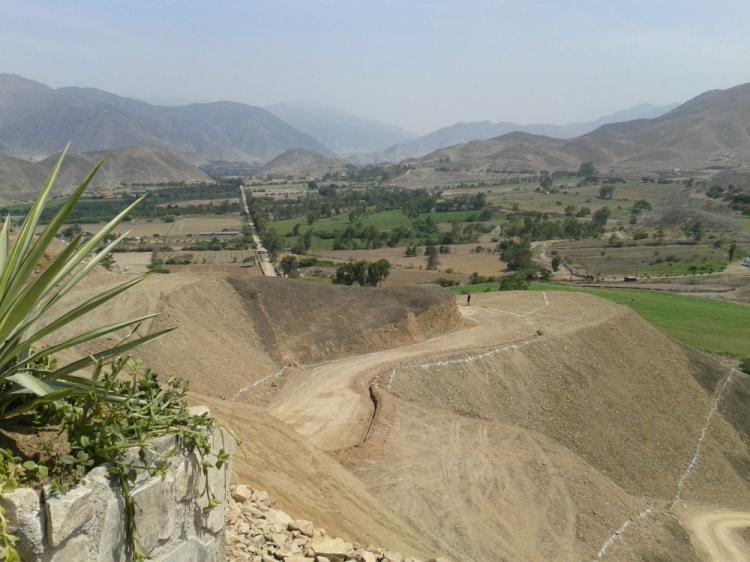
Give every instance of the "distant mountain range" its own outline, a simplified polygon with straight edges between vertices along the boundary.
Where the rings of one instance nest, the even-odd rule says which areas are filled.
[[[464,143],[474,140],[485,140],[513,132],[520,132],[562,139],[574,138],[594,130],[602,125],[636,119],[645,119],[658,117],[675,108],[677,104],[658,106],[647,104],[641,104],[628,109],[611,114],[589,122],[572,123],[567,125],[539,124],[524,125],[508,122],[463,122],[439,129],[424,136],[394,145],[382,152],[353,158],[361,163],[382,161],[387,162],[398,162],[405,159],[420,157],[439,149]]]
[[[333,107],[311,102],[292,102],[269,105],[266,109],[289,124],[319,141],[338,155],[343,156],[359,153],[370,153],[384,150],[393,145],[415,139],[417,135],[395,126],[353,115]]]
[[[324,154],[333,154],[327,147],[262,108],[231,102],[200,103],[174,107],[158,106],[95,89],[70,87],[55,89],[15,75],[0,74],[0,151],[21,156],[47,155],[58,151],[70,141],[76,151],[108,150],[143,145],[162,147],[196,164],[217,160],[265,163],[290,148],[306,148]]]
[[[439,168],[447,170],[535,170],[576,169],[582,162],[591,161],[601,168],[612,167],[620,169],[659,170],[682,168],[730,167],[750,164],[750,83],[725,90],[715,90],[704,93],[660,116],[652,119],[639,119],[604,125],[591,132],[572,139],[560,139],[520,132],[509,133],[492,139],[475,141],[437,150],[421,158],[411,161],[417,167]]]
[[[307,170],[317,173],[343,168],[342,154],[348,163],[397,162],[405,160],[425,168],[502,170],[573,169],[585,160],[616,168],[666,169],[674,167],[693,168],[750,164],[750,85],[707,92],[678,107],[644,104],[591,121],[560,126],[544,124],[521,125],[504,122],[458,123],[419,137],[392,125],[358,117],[328,106],[304,102],[277,104],[265,109],[235,102],[196,103],[178,106],[159,106],[94,89],[70,87],[54,89],[16,75],[0,74],[0,155],[0,193],[19,192],[39,183],[40,165],[7,157],[43,158],[57,152],[70,140],[75,152],[114,151],[108,174],[101,179],[111,184],[168,181],[202,181],[208,177],[194,166],[261,170],[260,174],[297,175]],[[92,163],[97,155],[72,158],[82,166]]]
[[[212,178],[193,165],[162,148],[143,146],[97,152],[79,153],[68,153],[57,179],[56,188],[62,190],[79,185],[101,158],[106,155],[106,161],[92,182],[91,187],[116,187],[122,184],[176,182],[194,183],[199,182],[213,182]],[[37,195],[60,154],[51,155],[41,161],[33,162],[0,154],[0,199],[7,201],[28,199]]]

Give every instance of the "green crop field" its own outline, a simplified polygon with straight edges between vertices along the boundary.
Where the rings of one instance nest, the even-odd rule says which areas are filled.
[[[280,236],[290,236],[295,225],[300,224],[299,232],[302,233],[311,228],[313,233],[342,231],[350,225],[347,213],[319,219],[309,226],[306,216],[301,216],[274,222],[271,225]],[[374,226],[379,230],[386,231],[402,226],[408,228],[412,228],[412,221],[400,210],[389,210],[362,216],[359,220],[363,226]]]
[[[466,222],[478,222],[479,220],[480,211],[472,210],[465,210],[463,211],[448,211],[425,213],[420,214],[420,218],[432,217],[433,220],[437,223]],[[492,220],[497,220],[505,216],[500,213],[495,212],[493,215]]]
[[[585,292],[621,304],[627,305],[637,312],[646,320],[678,341],[706,352],[735,356],[739,358],[750,357],[750,306],[708,298],[692,297],[654,291],[622,289],[607,289],[576,287],[547,283],[532,283],[531,290],[564,291],[576,291]],[[498,289],[498,283],[485,283],[463,287],[453,287],[453,291],[458,294],[481,292]]]

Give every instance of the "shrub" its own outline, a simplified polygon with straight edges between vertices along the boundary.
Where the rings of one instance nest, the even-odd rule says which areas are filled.
[[[505,276],[501,279],[499,289],[501,290],[528,290],[533,274],[527,271],[519,271],[509,275]]]
[[[34,414],[34,422],[57,426],[68,442],[70,453],[36,461],[18,458],[9,450],[0,448],[0,494],[30,481],[50,482],[53,490],[65,490],[94,465],[106,465],[122,489],[127,515],[128,559],[146,560],[135,540],[135,506],[129,490],[138,473],[126,457],[127,448],[140,447],[139,466],[153,476],[163,472],[166,455],[175,453],[152,454],[147,441],[165,433],[177,433],[182,448],[200,454],[205,477],[210,466],[221,466],[227,458],[223,451],[214,465],[205,457],[211,446],[203,430],[213,425],[210,417],[189,415],[185,399],[187,386],[175,378],[163,389],[149,371],[129,361],[126,353],[169,332],[170,328],[136,338],[136,327],[157,314],[150,314],[89,329],[44,348],[38,345],[143,280],[143,275],[95,294],[60,314],[55,306],[115,249],[125,235],[108,242],[110,234],[142,199],[136,200],[95,234],[85,239],[79,231],[58,255],[49,258],[48,250],[102,163],[101,161],[62,205],[44,230],[37,235],[37,227],[68,148],[65,149],[10,245],[10,216],[0,231],[0,395],[0,421],[30,422],[19,414]],[[116,334],[125,329],[131,334],[103,350],[59,366],[56,357],[83,344]],[[4,560],[19,560],[5,517],[0,512],[0,545]],[[208,486],[203,489],[210,510],[217,504]],[[78,374],[89,367],[94,371],[88,376]],[[130,376],[121,377],[126,366]]]

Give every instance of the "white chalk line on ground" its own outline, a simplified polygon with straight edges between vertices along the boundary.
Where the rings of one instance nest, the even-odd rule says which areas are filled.
[[[712,401],[711,409],[710,408],[701,431],[699,439],[693,456],[687,468],[678,481],[676,490],[676,494],[672,504],[672,506],[682,501],[682,494],[685,483],[694,471],[698,464],[699,459],[712,418],[718,409],[719,404],[724,393],[736,370],[733,366],[719,386]]]
[[[605,555],[608,549],[622,539],[629,527],[641,520],[645,519],[655,510],[649,506],[648,508],[639,513],[636,517],[627,520],[606,539],[596,556],[595,561],[601,561]]]
[[[258,380],[243,387],[236,392],[232,399],[232,401],[236,400],[240,395],[249,390],[270,379],[274,379],[282,376],[285,371],[291,366],[285,365],[280,369],[276,372],[268,375]]]
[[[547,295],[547,291],[542,291],[542,293],[545,303],[542,305],[535,308],[528,312],[521,314],[514,312],[496,308],[490,307],[483,307],[489,310],[514,316],[515,317],[523,319],[528,319],[532,315],[537,312],[546,308],[550,305]]]
[[[469,354],[463,357],[449,359],[414,365],[415,368],[430,369],[436,367],[442,367],[450,365],[476,362],[482,359],[504,352],[518,350],[535,341],[537,338],[530,338],[482,353],[473,355]],[[529,316],[551,305],[550,304],[546,291],[543,291],[544,304],[522,315],[515,313],[498,309],[489,308],[489,310],[510,314],[527,320]],[[385,387],[387,391],[390,391],[397,372],[395,367],[391,373],[388,382]]]
[[[675,497],[672,502],[670,509],[682,500],[684,484],[698,466],[700,456],[713,416],[718,410],[719,404],[733,376],[737,372],[736,368],[732,367],[716,389],[711,405],[707,414],[699,436],[693,456],[686,469],[677,481]],[[649,507],[634,518],[630,518],[607,538],[593,561],[600,562],[610,547],[623,539],[628,529],[637,521],[643,520],[657,511]]]

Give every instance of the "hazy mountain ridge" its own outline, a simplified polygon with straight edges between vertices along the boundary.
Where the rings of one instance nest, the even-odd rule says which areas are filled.
[[[415,139],[417,135],[396,126],[357,116],[330,106],[309,102],[290,102],[288,103],[279,103],[266,107],[267,110],[294,127],[316,139],[340,156],[359,153],[367,153],[381,151],[395,144]]]
[[[14,75],[0,74],[0,144],[6,152],[22,155],[45,155],[56,152],[70,140],[75,150],[86,151],[116,149],[139,145],[160,146],[179,154],[194,163],[202,163],[211,160],[266,162],[290,148],[307,148],[323,154],[331,154],[327,147],[291,126],[264,109],[235,102],[213,102],[174,107],[158,106],[91,88],[68,87],[57,89]]]
[[[190,163],[160,147],[139,146],[122,149],[83,153],[68,153],[58,176],[56,187],[61,190],[73,187],[79,184],[102,158],[106,155],[106,160],[92,182],[91,187],[116,187],[122,184],[177,182],[193,183],[200,182],[213,182],[212,178]],[[7,200],[27,199],[36,196],[60,155],[52,155],[40,161],[33,162],[0,154],[0,198]]]
[[[657,106],[646,104],[641,104],[631,108],[613,113],[589,122],[581,122],[564,125],[545,124],[541,123],[524,125],[510,122],[493,122],[489,121],[473,122],[460,122],[448,127],[444,127],[426,135],[408,142],[396,144],[379,154],[368,155],[362,161],[381,161],[396,162],[410,158],[418,158],[440,149],[477,140],[486,140],[514,132],[520,132],[562,139],[574,138],[594,130],[604,124],[643,118],[651,118],[659,116],[673,109],[677,105]]]
[[[662,170],[674,168],[702,168],[714,166],[726,167],[750,164],[750,83],[725,90],[716,90],[702,94],[659,117],[603,125],[591,132],[569,140],[555,139],[539,135],[512,133],[493,138],[440,149],[414,161],[417,165],[453,169],[478,168],[499,170],[556,169],[575,169],[581,162],[590,161],[601,167],[614,167],[624,169]]]

